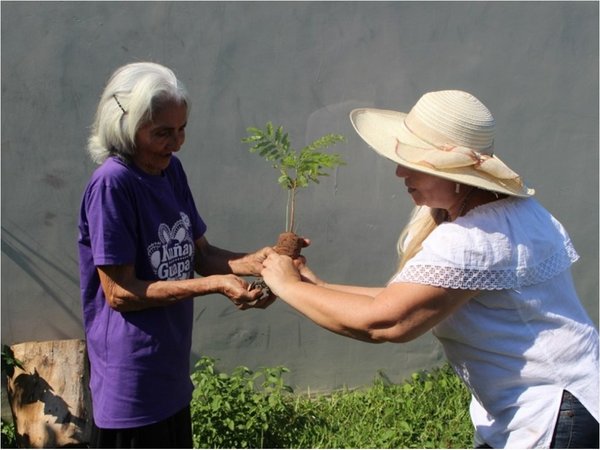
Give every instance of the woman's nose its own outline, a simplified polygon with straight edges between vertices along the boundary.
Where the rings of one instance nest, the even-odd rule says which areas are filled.
[[[175,152],[179,151],[185,140],[185,133],[183,132],[178,132],[180,133],[175,133],[172,137],[170,144],[173,150],[171,150]]]
[[[408,169],[400,165],[397,165],[396,170],[396,176],[402,178],[406,178],[411,173],[410,169]]]

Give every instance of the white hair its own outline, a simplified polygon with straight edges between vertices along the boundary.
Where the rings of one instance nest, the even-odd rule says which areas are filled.
[[[135,151],[135,136],[140,126],[152,119],[153,112],[168,100],[186,104],[189,114],[190,102],[187,90],[170,69],[155,63],[141,62],[125,65],[116,70],[110,78],[103,92],[99,102],[91,134],[88,140],[88,151],[91,158],[96,164],[101,164],[110,156],[117,156],[129,162]]]

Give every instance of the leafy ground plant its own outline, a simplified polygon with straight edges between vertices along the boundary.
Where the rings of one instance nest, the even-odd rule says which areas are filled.
[[[336,134],[329,134],[322,136],[298,151],[292,147],[287,133],[284,132],[282,126],[276,127],[269,121],[263,129],[252,127],[247,129],[249,136],[241,140],[251,146],[250,152],[257,153],[271,163],[275,169],[279,171],[278,184],[288,191],[286,211],[286,232],[295,232],[296,196],[298,189],[307,187],[310,182],[319,184],[319,177],[328,175],[324,170],[329,170],[341,165],[345,164],[340,155],[333,153],[327,153],[319,151],[344,140],[343,136]]]
[[[15,357],[11,347],[7,345],[3,345],[1,353],[2,373],[8,375],[6,376],[12,377],[15,367],[25,370],[22,362]]]
[[[194,440],[195,448],[288,448],[293,446],[294,435],[299,432],[299,428],[310,426],[310,421],[305,417],[299,417],[295,411],[292,399],[292,389],[283,382],[283,374],[289,371],[285,367],[265,368],[255,372],[246,367],[240,366],[233,370],[231,374],[216,371],[214,358],[203,357],[197,363],[192,378],[195,388],[191,405]]]
[[[15,428],[13,424],[2,420],[1,425],[1,448],[17,448],[16,439]]]
[[[195,387],[192,409],[195,447],[204,448],[467,448],[472,446],[472,428],[468,414],[469,394],[448,365],[432,371],[416,373],[406,383],[392,384],[382,375],[371,386],[358,390],[341,390],[325,395],[295,394],[282,378],[289,371],[282,367],[252,371],[245,367],[238,367],[230,375],[216,371],[214,359],[204,358],[198,362],[193,378]]]

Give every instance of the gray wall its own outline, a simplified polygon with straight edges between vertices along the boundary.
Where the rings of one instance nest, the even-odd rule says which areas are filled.
[[[239,142],[248,126],[262,126],[269,120],[285,126],[297,148],[327,132],[344,134],[348,142],[337,147],[348,163],[320,184],[299,194],[300,232],[314,241],[305,253],[314,269],[329,281],[382,285],[392,273],[395,262],[395,240],[413,205],[394,173],[395,167],[368,150],[352,129],[346,115],[352,108],[365,105],[407,111],[425,91],[453,88],[471,91],[493,111],[498,124],[497,153],[536,189],[538,199],[564,223],[582,257],[573,269],[580,296],[597,324],[598,314],[598,2],[437,2],[241,2],[130,2],[2,2],[2,285],[2,343],[82,337],[76,244],[79,197],[94,167],[83,150],[97,101],[108,76],[119,66],[133,61],[150,60],[172,67],[190,90],[193,102],[186,143],[181,154],[200,211],[209,225],[207,237],[215,245],[234,250],[251,250],[273,243],[284,224],[285,194],[277,187],[275,172]],[[441,363],[441,349],[429,334],[409,344],[374,346],[345,339],[319,329],[280,302],[265,311],[237,312],[223,296],[197,298],[193,356],[206,355],[218,358],[221,369],[283,365],[293,370],[287,379],[293,386],[317,390],[370,383],[380,370],[398,382],[414,371]]]

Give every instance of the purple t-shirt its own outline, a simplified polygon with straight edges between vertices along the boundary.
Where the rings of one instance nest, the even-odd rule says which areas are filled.
[[[175,156],[161,176],[153,176],[145,173],[132,164],[128,165],[117,158],[110,157],[95,171],[84,192],[80,213],[79,230],[80,283],[82,295],[83,317],[91,369],[90,385],[93,402],[95,424],[101,428],[128,428],[142,426],[168,418],[189,404],[193,388],[189,370],[194,302],[190,299],[173,305],[126,313],[117,312],[108,306],[100,282],[96,267],[103,265],[134,265],[137,277],[143,280],[172,280],[193,278],[194,241],[205,233],[206,226],[196,209],[181,162]]]

